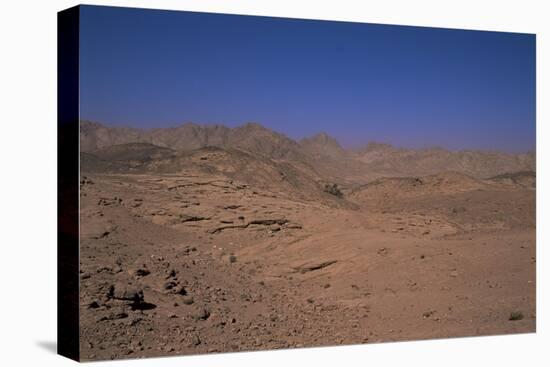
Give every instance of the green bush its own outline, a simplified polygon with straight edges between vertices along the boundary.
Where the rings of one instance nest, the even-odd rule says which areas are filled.
[[[324,191],[330,194],[341,198],[343,195],[342,191],[338,188],[338,185],[334,183],[335,184],[326,184],[324,188]]]

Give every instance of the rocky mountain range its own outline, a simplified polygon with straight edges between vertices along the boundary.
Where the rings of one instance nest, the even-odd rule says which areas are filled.
[[[344,149],[335,138],[323,133],[296,141],[283,134],[270,130],[257,123],[248,123],[238,127],[230,128],[223,125],[201,125],[190,123],[170,128],[141,129],[122,127],[111,127],[95,122],[81,121],[80,132],[80,143],[81,151],[106,160],[115,160],[144,154],[152,149],[151,145],[156,147],[155,152],[165,156],[169,152],[188,152],[202,148],[236,149],[256,156],[308,167],[316,171],[319,175],[344,184],[363,184],[380,177],[397,177],[422,176],[449,171],[454,171],[478,178],[487,178],[499,175],[523,171],[536,171],[535,153],[512,154],[494,151],[451,151],[441,148],[411,149],[397,148],[388,144],[370,143],[359,149]],[[144,145],[135,145],[135,143],[147,143]]]

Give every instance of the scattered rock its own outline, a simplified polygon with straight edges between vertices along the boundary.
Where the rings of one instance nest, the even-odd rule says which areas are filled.
[[[92,230],[93,234],[90,235],[90,238],[95,239],[102,239],[107,237],[117,230],[117,226],[113,224],[106,224],[101,227],[101,226]]]
[[[86,176],[82,176],[80,181],[80,185],[82,186],[87,185],[93,185],[94,183],[93,181]]]
[[[295,270],[301,273],[305,273],[325,268],[337,262],[337,260],[327,260],[329,261],[314,262],[306,263],[299,266],[292,268]]]
[[[225,206],[224,209],[237,209],[243,206],[241,205],[227,205],[229,206]]]
[[[387,255],[389,253],[389,249],[385,247],[381,247],[383,248],[378,249],[377,254],[383,256]]]
[[[249,221],[248,223],[239,225],[229,225],[216,228],[213,229],[209,231],[209,233],[214,234],[219,233],[224,230],[229,229],[247,228],[252,225],[267,225],[271,226],[276,224],[281,225],[288,223],[288,220],[283,218],[284,219],[262,219]]]
[[[203,307],[199,308],[195,315],[195,318],[199,320],[207,320],[210,316],[210,311],[207,309]]]
[[[185,287],[180,285],[178,287],[174,288],[174,293],[184,296],[188,293]]]
[[[296,224],[289,224],[284,228],[291,229],[301,229],[303,228],[302,225]]]
[[[228,229],[247,228],[249,224],[243,224],[241,225],[229,225],[216,228],[213,229],[209,231],[209,233],[214,234],[216,234],[221,232],[224,230]]]
[[[175,269],[171,269],[168,274],[166,278],[169,279],[167,278],[172,278],[176,277],[177,273]]]
[[[113,313],[103,317],[99,319],[99,321],[114,320],[127,318],[128,316],[129,315],[125,312],[120,312],[116,313]]]
[[[198,335],[195,335],[191,336],[190,344],[193,346],[197,346],[201,344],[201,340]]]
[[[165,282],[163,286],[164,289],[166,290],[170,290],[177,286],[178,285],[175,281],[171,280]]]
[[[509,320],[512,321],[522,320],[524,317],[523,313],[518,311],[514,311],[513,313],[512,311],[509,317]]]
[[[431,310],[429,311],[424,312],[422,316],[424,317],[422,318],[428,318],[432,316],[435,312],[436,311]]]
[[[134,287],[121,284],[111,285],[108,292],[107,297],[118,300],[130,301],[136,304],[143,302],[144,298],[143,292],[141,289]]]
[[[184,214],[180,214],[178,218],[179,218],[178,221],[180,223],[192,222],[197,221],[201,221],[211,219],[205,217],[188,215]]]
[[[183,296],[182,299],[182,303],[186,305],[190,305],[194,303],[194,300],[192,296],[190,296],[186,295],[188,296]]]
[[[271,225],[275,224],[282,225],[287,223],[289,221],[286,219],[263,219],[259,220],[253,220],[249,222],[249,225]]]
[[[231,264],[231,263],[235,263],[237,261],[237,257],[235,255],[229,254],[231,255],[227,255],[223,257],[225,261]]]
[[[95,301],[91,302],[88,306],[88,308],[92,309],[96,309],[100,307],[100,303],[99,305],[98,301]]]
[[[114,198],[100,198],[98,201],[97,205],[100,206],[113,206],[118,205],[122,203],[122,199],[117,197],[112,197]]]
[[[133,275],[137,277],[142,277],[146,276],[150,274],[150,272],[148,269],[144,268],[138,268],[140,269],[136,269],[131,272],[132,274]]]

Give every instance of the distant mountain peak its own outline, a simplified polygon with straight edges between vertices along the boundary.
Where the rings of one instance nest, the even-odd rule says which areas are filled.
[[[322,132],[309,137],[303,138],[300,142],[300,144],[305,150],[318,156],[330,156],[334,157],[341,156],[345,154],[345,150],[341,146],[336,139],[324,132]]]
[[[236,128],[239,128],[249,130],[268,130],[268,129],[259,123],[255,122],[248,122]]]
[[[342,149],[342,148],[336,139],[324,132],[320,132],[310,137],[303,138],[300,142],[304,145],[311,145],[315,144],[320,145],[327,145],[335,147]]]
[[[511,154],[498,152],[476,151],[451,151],[441,148],[405,149],[378,142],[372,142],[352,152],[342,148],[336,139],[324,132],[302,139],[299,143],[283,134],[265,127],[258,123],[251,122],[232,128],[222,125],[186,123],[172,128],[161,128],[143,129],[127,127],[102,125],[96,122],[82,120],[80,126],[80,146],[81,152],[93,153],[98,152],[128,156],[135,156],[134,151],[142,152],[144,157],[155,155],[169,156],[174,151],[191,151],[206,147],[232,148],[277,160],[288,160],[310,165],[323,174],[341,176],[344,172],[351,177],[363,179],[384,176],[418,176],[453,170],[479,178],[490,177],[509,172],[526,171],[536,171],[535,153],[525,154]],[[105,149],[112,146],[120,146],[112,149]],[[172,150],[159,150],[166,147]]]

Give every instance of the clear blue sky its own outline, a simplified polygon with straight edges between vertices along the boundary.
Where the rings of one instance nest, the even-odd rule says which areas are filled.
[[[323,131],[335,137],[345,146],[354,146],[374,140],[405,147],[441,146],[451,149],[492,149],[516,152],[535,149],[535,35],[487,32],[259,17],[105,7],[83,6],[81,11],[81,118],[109,124],[147,128],[173,126],[188,122],[234,126],[253,121],[297,139]]]

